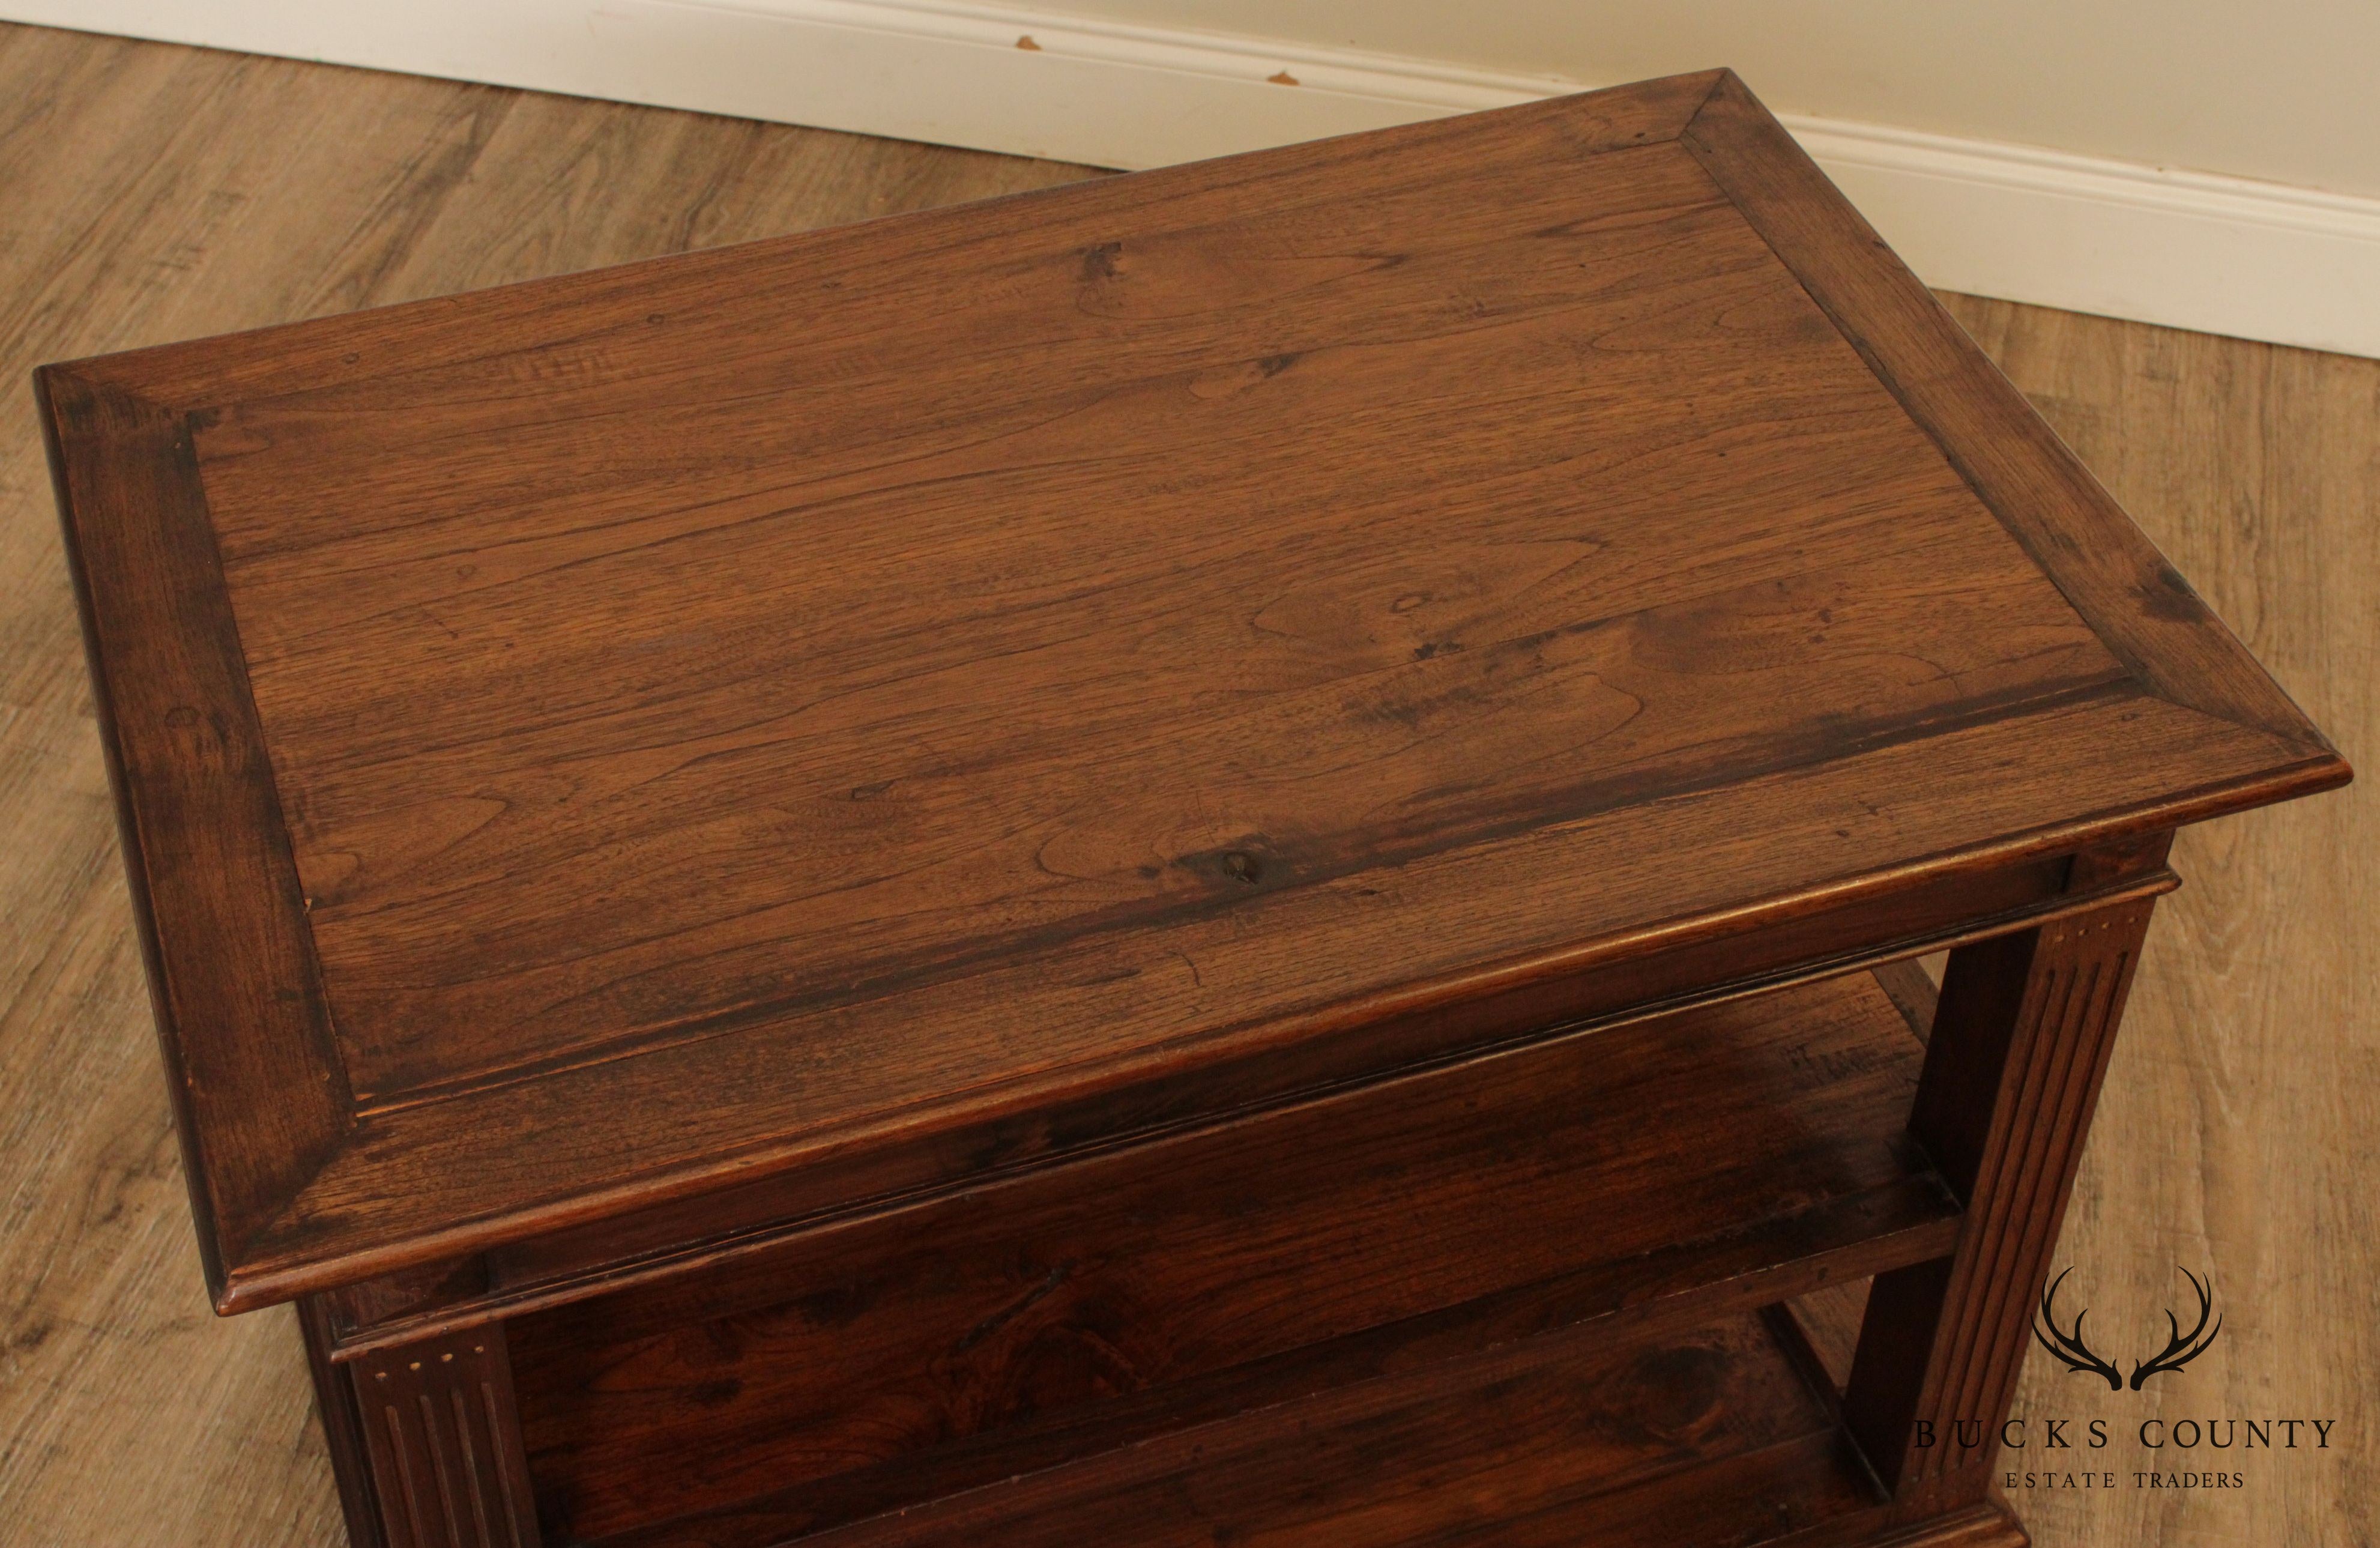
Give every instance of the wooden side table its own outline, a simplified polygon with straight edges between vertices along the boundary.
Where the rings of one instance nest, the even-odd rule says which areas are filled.
[[[1984,1450],[1914,1443],[2002,1413],[2175,827],[2344,783],[2347,766],[1731,75],[1718,72],[326,321],[45,368],[40,384],[208,1281],[223,1312],[298,1302],[353,1539],[364,1545],[2016,1543]],[[1824,1372],[1786,1302],[1876,1276],[1848,1380]],[[1911,958],[1950,949],[1938,1006]]]

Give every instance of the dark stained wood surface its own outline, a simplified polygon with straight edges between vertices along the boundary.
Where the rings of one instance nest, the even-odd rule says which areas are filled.
[[[1641,957],[1616,968],[1484,997],[1441,1012],[1367,1023],[1311,1044],[1325,1059],[1266,1067],[1267,1084],[1254,1087],[1231,1068],[1173,1082],[1144,1103],[1104,1093],[921,1151],[875,1152],[688,1199],[674,1199],[524,1241],[363,1282],[339,1292],[342,1359],[358,1349],[612,1292],[747,1249],[753,1243],[927,1198],[962,1177],[970,1188],[1021,1176],[1102,1145],[1184,1135],[1224,1122],[1257,1133],[1273,1115],[1334,1086],[1330,1072],[1358,1062],[1398,1067],[1403,1079],[1445,1075],[1458,1091],[1526,1047],[1613,1033],[1597,1050],[1627,1047],[1633,1020],[1856,973],[1881,955],[1840,952],[1840,942],[1882,935],[1944,945],[2020,929],[2125,898],[2159,896],[2176,884],[2168,871],[2129,876],[2078,896],[2060,891],[2072,862],[2021,866],[1844,912],[1819,913],[1760,937],[1764,958],[1730,941]],[[1452,1059],[1421,1056],[1447,1045],[1468,1050]]]
[[[333,1329],[325,1298],[303,1298],[296,1308],[312,1387],[314,1415],[332,1461],[340,1508],[350,1548],[391,1548],[383,1528],[381,1499],[372,1476],[366,1415],[349,1371],[330,1358]]]
[[[828,1548],[995,1542],[1023,1548],[1090,1542],[1207,1548],[1215,1543],[1456,1545],[1572,1548],[1578,1544],[1755,1543],[1834,1523],[1875,1525],[1875,1501],[1834,1435],[1831,1414],[1763,1316],[1745,1313],[1611,1348],[1557,1334],[1434,1366],[1415,1377],[1338,1387],[867,1520],[798,1540]],[[763,1501],[596,1541],[606,1548],[766,1548],[800,1526]]]
[[[1755,931],[1832,903],[2338,784],[2346,767],[1730,78],[1703,76],[456,299],[53,368],[42,383],[127,808],[219,1301],[233,1308],[695,1191],[1191,1072],[1690,937]]]
[[[0,617],[0,806],[14,826],[0,848],[0,1077],[23,1140],[0,1152],[16,1213],[0,1241],[12,1375],[0,1385],[0,1487],[18,1533],[38,1542],[321,1543],[335,1533],[338,1504],[306,1418],[306,1378],[280,1311],[221,1325],[205,1317],[87,683],[30,399],[35,361],[786,229],[1065,177],[1066,170],[906,144],[40,30],[0,28],[0,95],[15,104],[0,149],[18,241],[0,260],[30,304],[0,324],[9,455],[0,457],[0,559],[11,587]],[[2329,1186],[2372,1153],[2348,1006],[2374,981],[2356,872],[2378,807],[2352,793],[2191,830],[2176,850],[2190,884],[2159,907],[2054,1267],[2086,1264],[2093,1307],[2160,1323],[2180,1258],[2214,1268],[2219,1286],[2287,1281],[2292,1293],[2232,1319],[2189,1383],[2249,1381],[2370,1436],[2359,1350],[2374,1330],[2356,1190]],[[2371,740],[2374,547],[2375,363],[1949,296],[1945,300],[2351,757]],[[2360,1469],[2311,1455],[2238,1491],[2042,1491],[2022,1501],[2035,1542],[2128,1544],[2203,1537],[2347,1545],[2376,1538]],[[2121,1426],[2134,1394],[2090,1394],[2037,1349],[2018,1408],[2083,1407]]]
[[[584,1539],[770,1493],[780,1522],[811,1530],[1070,1460],[1223,1412],[1254,1408],[1568,1325],[1747,1307],[1811,1283],[1905,1266],[1949,1252],[1961,1228],[1949,1194],[1903,1131],[1922,1050],[1875,981],[1861,975],[1508,1053],[1463,1070],[1366,1086],[1259,1120],[1077,1161],[1005,1183],[808,1232],[508,1324],[530,1463],[551,1528]]]
[[[2154,906],[2140,900],[1960,949],[1949,957],[1910,1127],[1968,1210],[1959,1252],[1937,1262],[1879,1274],[1870,1294],[1845,1399],[1845,1421],[1879,1473],[1913,1510],[1982,1498],[1990,1481],[1998,1420],[2007,1413],[2032,1323],[2035,1290],[2044,1281]],[[1939,1437],[1954,1436],[1954,1420],[1980,1419],[1991,1435],[1983,1446],[1918,1445],[1917,1422]]]
[[[346,1367],[344,1374],[352,1383],[374,1492],[382,1505],[381,1531],[360,1536],[357,1548],[540,1548],[528,1470],[521,1452],[510,1361],[501,1323],[444,1338],[382,1351],[370,1359]]]

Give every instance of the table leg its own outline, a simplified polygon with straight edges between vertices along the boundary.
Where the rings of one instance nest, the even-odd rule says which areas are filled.
[[[490,1323],[446,1336],[363,1354],[344,1367],[355,1396],[354,1417],[367,1458],[379,1518],[379,1538],[357,1542],[389,1548],[539,1548],[540,1542],[503,1326]]]
[[[1847,1428],[1908,1518],[1983,1500],[2044,1280],[2154,900],[2139,898],[1958,949],[1949,959],[1910,1124],[1968,1212],[1959,1245],[1950,1256],[1876,1277],[1872,1290],[1843,1406]]]
[[[390,1548],[382,1529],[379,1502],[370,1479],[358,1396],[345,1368],[334,1360],[333,1312],[327,1297],[316,1295],[300,1298],[296,1306],[313,1384],[317,1412],[331,1459],[351,1548]]]

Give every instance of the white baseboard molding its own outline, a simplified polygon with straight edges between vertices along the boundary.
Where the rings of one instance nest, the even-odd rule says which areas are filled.
[[[1580,90],[1580,83],[1256,39],[1114,25],[1009,6],[898,0],[0,0],[0,18],[1124,167],[1161,165]],[[1940,287],[2237,336],[2380,358],[2380,201],[1874,126],[1789,116],[1787,125],[1920,275]]]

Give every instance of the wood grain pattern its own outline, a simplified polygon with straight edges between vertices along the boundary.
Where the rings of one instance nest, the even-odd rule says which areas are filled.
[[[279,1311],[225,1323],[212,1315],[192,1249],[189,1208],[116,836],[116,823],[30,385],[37,362],[198,335],[1067,181],[1085,171],[926,147],[14,26],[0,26],[0,182],[10,213],[0,232],[0,1494],[12,1537],[70,1547],[166,1541],[194,1548],[341,1542],[341,1516],[291,1315]]]
[[[212,1323],[190,1279],[188,1228],[81,668],[24,384],[34,361],[589,264],[1072,177],[1065,169],[615,106],[10,28],[0,31],[6,116],[0,161],[19,243],[0,255],[8,304],[0,320],[0,563],[12,600],[0,613],[0,888],[21,932],[0,932],[0,1085],[12,1094],[1,1251],[7,1381],[0,1383],[0,1495],[32,1542],[324,1542],[337,1518],[292,1342],[279,1315]],[[2111,1315],[2155,1315],[2180,1254],[2231,1280],[2277,1286],[2192,1373],[2192,1393],[2248,1390],[2339,1415],[2357,1449],[2280,1468],[2236,1493],[2039,1495],[2023,1502],[2042,1543],[2192,1541],[2350,1544],[2374,1536],[2370,1399],[2351,1373],[2370,1367],[2369,1192],[2338,1181],[2369,1173],[2371,1074],[2349,1035],[2380,1002],[2371,921],[2350,868],[2374,844],[2374,803],[2362,792],[2181,836],[2192,885],[2163,910],[2062,1250],[2107,1267]],[[2380,445],[2380,368],[2356,361],[1951,298],[1950,307],[2353,756],[2370,757]],[[2031,1374],[2026,1390],[2073,1407],[2053,1369]]]
[[[277,817],[281,808],[262,733],[248,706],[248,679],[185,419],[129,395],[44,372],[36,384],[61,506],[116,512],[68,546],[94,674],[93,694],[120,805],[131,887],[207,1273],[217,1280],[344,1139],[352,1122],[354,1096],[333,1041],[298,876]],[[157,926],[159,916],[217,918],[225,929],[212,941]],[[123,720],[160,729],[160,738],[127,738],[113,729]],[[128,460],[90,455],[107,443],[143,448]]]
[[[301,891],[235,885],[204,906],[144,886],[162,937],[275,980],[322,974],[265,1041],[310,1080],[333,1141],[193,1107],[193,1123],[275,1140],[273,1187],[209,1174],[219,1304],[234,1310],[678,1195],[1276,1055],[1423,999],[1461,1000],[1678,926],[1756,938],[1854,888],[1907,883],[2325,787],[2348,770],[2212,616],[2129,579],[2084,582],[2143,544],[2114,506],[1961,470],[2011,438],[2055,445],[1954,327],[1902,335],[1868,325],[1865,299],[1907,286],[1731,77],[1705,75],[361,317],[81,362],[44,377],[72,544],[103,559],[145,516],[110,480],[172,478],[217,540],[226,617],[151,607],[92,636],[104,675],[140,678],[111,640],[204,631],[248,672],[110,716],[135,811],[175,753],[172,704],[259,724],[280,815],[221,814],[254,847],[290,846]],[[176,1011],[164,1035],[200,1047],[255,1035],[229,1003]],[[127,394],[190,436],[171,460],[97,411]],[[268,969],[249,942],[304,935],[314,961]],[[265,1111],[288,1106],[280,1067],[233,1090]],[[94,617],[144,604],[122,585],[100,589]]]
[[[1884,853],[1900,843],[1951,844],[1952,812],[2023,822],[2028,790],[2008,779],[2007,728],[1985,725],[1885,748],[1765,782],[1779,814],[1761,831],[1742,825],[1724,786],[1405,864],[1392,891],[1363,876],[1275,892],[1173,930],[1177,957],[1137,968],[1100,940],[1064,954],[922,985],[903,998],[916,1024],[898,1047],[842,1040],[795,1060],[774,1038],[714,1037],[492,1089],[472,1098],[371,1114],[258,1246],[255,1275],[236,1307],[335,1276],[311,1258],[326,1239],[355,1243],[350,1271],[390,1269],[859,1153],[939,1155],[942,1178],[964,1175],[978,1137],[1036,1127],[1036,1112],[1143,1113],[1191,1081],[1190,1059],[1234,1088],[1270,1091],[1322,1056],[1328,1079],[1361,1074],[1365,1027],[1430,1026],[1451,1008],[1601,971],[1624,972],[1649,953],[1739,935],[1752,922],[1724,898],[1791,888],[1805,845],[1833,853],[1853,833]],[[2121,699],[2046,708],[2025,723],[2036,765],[2091,787],[2091,799],[2156,798],[2161,760],[2207,751],[2254,759],[2270,741],[2155,700]],[[1465,971],[1451,965],[1508,941],[1512,920],[1454,904],[1500,887],[1536,930],[1600,925],[1611,932],[1585,946],[1552,946]],[[1439,969],[1436,976],[1316,1007],[1298,976],[1314,960]],[[1033,1008],[1034,1047],[1053,1067],[1006,1085],[978,1086],[979,1056],[1006,1050],[996,1029]],[[1828,886],[1821,901],[1882,903],[1901,888],[1972,870],[1940,861]],[[578,1115],[666,1112],[630,1152],[617,1135]],[[492,1184],[538,1201],[492,1221],[473,1213]],[[1197,1037],[1198,1017],[1220,1004],[1236,1013],[1288,1011]],[[1998,857],[2016,862],[2076,833],[2071,827],[2032,831]],[[786,1113],[828,1105],[856,1115],[844,1123],[782,1128]],[[1679,870],[1668,855],[1694,846],[1725,860],[1712,869]],[[630,1170],[638,1159],[702,1156],[659,1178]],[[1134,1026],[1149,1045],[1116,1056],[1116,1027]],[[539,1143],[492,1152],[488,1137],[524,1134]],[[1402,1059],[1454,1052],[1388,1040]],[[2237,797],[2236,786],[2199,798],[2208,811]],[[825,1024],[843,1032],[868,1024],[833,1016]],[[1599,869],[1570,863],[1581,850],[1600,855]]]
[[[1196,1083],[1176,1081],[1142,1104],[1107,1093],[916,1151],[869,1153],[692,1199],[671,1199],[514,1244],[347,1287],[342,1351],[492,1316],[509,1316],[643,1283],[712,1253],[710,1245],[782,1230],[929,1195],[960,1176],[978,1186],[1046,1165],[1075,1150],[1177,1130],[1197,1116],[1228,1111],[1241,1124],[1343,1078],[1349,1068],[1396,1063],[1411,1077],[1460,1065],[1500,1046],[1585,1035],[1657,1015],[1850,973],[1917,942],[1946,945],[2025,927],[2127,896],[2155,896],[2173,884],[2169,874],[2137,875],[2081,894],[2066,891],[2072,861],[2062,859],[2006,868],[1823,910],[1761,939],[1761,956],[1721,937],[1639,956],[1621,969],[1547,980],[1386,1021],[1361,1022],[1305,1049],[1297,1063],[1268,1065],[1260,1081],[1226,1067]]]
[[[1730,73],[1682,136],[1706,167],[1952,464],[2134,676],[2174,701],[2328,747],[2265,672],[2244,653],[2188,584],[1995,368],[1846,201],[1828,196],[1829,186],[1808,157]]]

